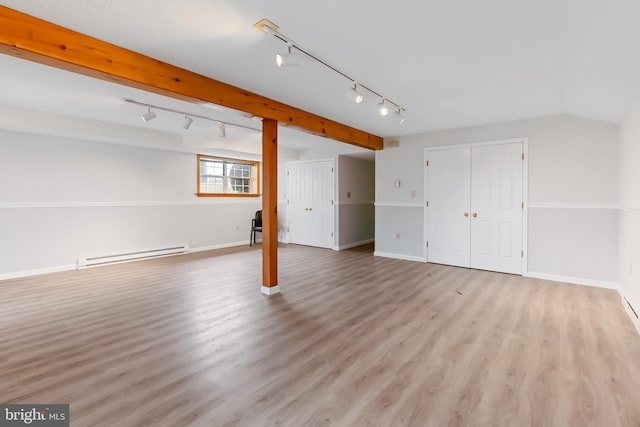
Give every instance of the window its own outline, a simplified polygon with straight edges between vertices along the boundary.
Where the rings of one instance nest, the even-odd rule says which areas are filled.
[[[200,155],[197,156],[198,170],[198,183],[197,196],[201,197],[214,196],[223,196],[255,197],[259,196],[259,163],[254,161],[247,161],[243,160]]]

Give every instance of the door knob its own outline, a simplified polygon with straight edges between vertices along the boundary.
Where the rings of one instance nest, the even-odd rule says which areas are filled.
[[[477,217],[477,213],[473,213],[472,217],[473,216],[475,219]]]
[[[464,214],[464,217],[468,217],[469,215],[468,211],[467,213],[466,211]]]

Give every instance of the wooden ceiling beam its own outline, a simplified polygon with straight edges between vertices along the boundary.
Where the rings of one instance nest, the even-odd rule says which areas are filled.
[[[312,134],[375,150],[382,149],[382,138],[366,132],[213,79],[100,40],[0,5],[0,52],[58,68],[187,101],[205,101],[252,114],[264,118],[275,120],[282,124],[295,127]]]

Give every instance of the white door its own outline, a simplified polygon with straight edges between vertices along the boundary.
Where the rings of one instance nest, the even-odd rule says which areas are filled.
[[[474,268],[518,274],[522,274],[522,232],[523,204],[523,175],[522,143],[515,143],[472,148],[471,199],[471,267]]]
[[[518,274],[522,273],[523,182],[523,143],[514,143],[428,151],[427,186],[428,205],[426,213],[428,245],[426,258],[429,262]]]
[[[296,164],[288,164],[288,172],[287,217],[288,225],[289,241],[294,243],[311,241],[311,228],[310,217],[307,215],[309,206],[311,205],[310,182],[310,171],[306,164]]]
[[[289,234],[289,239],[291,243],[328,248],[333,248],[334,244],[334,171],[333,160],[325,160],[310,162],[294,162],[288,164],[288,181],[289,185],[287,211]]]
[[[429,245],[427,250],[429,262],[439,263],[466,267],[470,266],[470,215],[469,211],[470,193],[470,164],[471,158],[469,148],[430,151],[429,155],[428,180],[428,227]]]

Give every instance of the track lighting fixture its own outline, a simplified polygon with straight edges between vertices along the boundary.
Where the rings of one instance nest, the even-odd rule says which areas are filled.
[[[127,98],[123,98],[125,102],[149,108],[148,112],[142,115],[141,116],[142,120],[146,122],[155,118],[158,115],[151,109],[160,110],[172,113],[178,114],[184,117],[181,127],[187,130],[191,127],[195,118],[211,121],[217,123],[219,127],[221,136],[226,137],[226,125],[242,128],[253,131],[260,132],[260,130],[253,127],[221,121],[216,119],[201,115],[193,114],[186,112],[141,102]]]
[[[298,58],[296,54],[292,52],[292,45],[288,45],[288,49],[286,53],[276,53],[276,63],[278,67],[289,66],[294,66],[299,64]]]
[[[193,118],[189,117],[190,116],[185,115],[184,120],[182,126],[185,130],[188,130],[192,124],[193,122]]]
[[[357,89],[357,84],[358,83],[354,82],[352,87],[350,87],[347,91],[347,93],[350,99],[352,99],[356,104],[361,103],[364,97]]]
[[[382,99],[380,103],[379,112],[381,116],[385,116],[388,114],[389,110],[385,103],[385,99]]]
[[[347,93],[350,99],[357,103],[361,103],[364,98],[362,91],[358,91],[358,86],[362,89],[370,93],[383,100],[380,104],[379,111],[382,116],[388,115],[389,111],[389,104],[396,110],[401,124],[407,121],[401,112],[406,110],[398,104],[389,100],[380,93],[361,83],[347,74],[301,47],[301,46],[279,31],[279,26],[265,18],[254,24],[254,27],[263,33],[274,37],[287,45],[287,53],[278,53],[276,56],[276,63],[278,67],[290,65],[298,65],[301,54],[321,64],[350,81],[353,86],[348,89]],[[294,53],[292,49],[297,50]]]
[[[399,108],[400,109],[396,110],[396,115],[399,121],[399,124],[404,124],[406,121],[406,117],[402,114],[402,110]]]
[[[145,122],[147,122],[157,117],[156,113],[149,107],[147,113],[141,115],[141,119]]]

